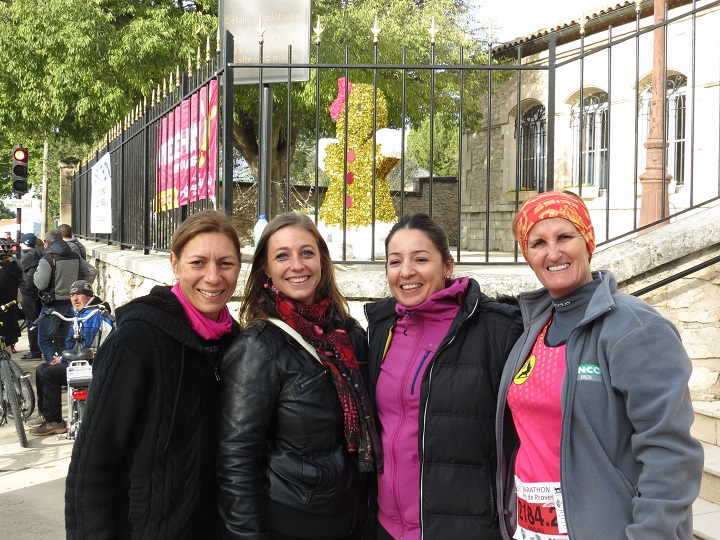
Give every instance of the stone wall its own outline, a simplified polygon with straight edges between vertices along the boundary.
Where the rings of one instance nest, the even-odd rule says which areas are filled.
[[[593,255],[592,268],[612,270],[622,291],[631,293],[712,258],[720,254],[720,204],[697,214],[612,246],[603,246]],[[719,263],[642,296],[676,325],[694,366],[690,387],[695,399],[720,399],[720,273]],[[174,280],[167,254],[153,254],[145,256],[138,252],[86,241],[90,260],[99,270],[96,291],[115,308],[138,296],[145,294],[156,284],[172,284]],[[366,302],[389,296],[383,265],[336,264],[336,273],[339,287],[350,303],[351,313],[364,325],[363,306]],[[539,283],[526,265],[508,266],[456,266],[455,275],[468,275],[476,278],[486,293],[492,296],[499,294],[514,294],[539,287]],[[230,304],[231,312],[236,315],[250,260],[244,260],[237,289]]]

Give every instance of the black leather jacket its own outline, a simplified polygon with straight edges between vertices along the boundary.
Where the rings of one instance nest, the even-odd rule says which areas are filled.
[[[220,367],[221,389],[220,441],[217,462],[220,492],[219,503],[224,538],[266,539],[268,530],[313,540],[345,538],[363,526],[367,513],[367,474],[360,474],[356,458],[347,451],[344,435],[343,411],[329,372],[290,336],[273,324],[261,321],[246,330],[228,351]],[[367,349],[364,331],[353,318],[345,323],[358,361],[366,373]]]
[[[475,280],[471,279],[462,305],[449,330],[424,373],[421,388],[418,447],[421,464],[420,520],[423,540],[468,539],[501,540],[495,493],[496,456],[494,422],[499,383],[503,367],[511,349],[522,331],[522,320],[517,306],[497,301],[483,294]],[[370,350],[369,354],[370,398],[375,403],[375,391],[389,336],[397,319],[394,297],[366,305]]]

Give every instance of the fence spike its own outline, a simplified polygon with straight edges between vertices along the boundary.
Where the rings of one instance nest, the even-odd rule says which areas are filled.
[[[379,28],[377,14],[374,21],[374,25],[371,31],[372,31],[374,38],[374,42],[377,43],[378,41],[378,37],[381,31],[381,28]]]
[[[432,44],[435,44],[436,38],[436,36],[438,32],[438,30],[435,23],[435,18],[433,15],[431,22],[431,26],[428,30],[430,34]]]
[[[321,27],[320,21],[320,17],[318,14],[317,19],[317,23],[315,28],[313,29],[316,36],[316,43],[319,44],[321,40],[321,35],[324,30],[325,29]]]
[[[171,71],[169,77],[169,82],[168,86],[169,88],[169,92],[172,93],[172,89],[174,85],[173,74]]]
[[[165,77],[163,80],[163,98],[167,97],[167,80]]]
[[[158,81],[157,88],[157,102],[159,103],[161,99],[161,89],[160,84]]]
[[[580,27],[580,34],[583,35],[585,34],[586,18],[584,11],[582,11],[582,13],[578,23]]]
[[[222,43],[221,42],[221,37],[219,25],[218,26],[218,27],[216,35],[216,52],[217,54],[221,53],[222,48],[221,47]]]
[[[207,36],[206,41],[206,56],[205,60],[207,64],[208,63],[210,62],[210,38],[211,37]]]
[[[179,87],[180,85],[180,71],[179,64],[177,64],[176,67],[176,87]]]
[[[197,50],[196,67],[197,71],[200,71],[201,69],[201,52],[199,44]]]
[[[259,35],[259,42],[262,43],[264,42],[264,38],[265,28],[263,28],[262,23],[262,15],[260,15],[259,20],[259,24],[256,30],[258,30],[257,31]]]
[[[192,58],[189,54],[188,59],[188,64],[187,71],[189,75],[192,74]]]

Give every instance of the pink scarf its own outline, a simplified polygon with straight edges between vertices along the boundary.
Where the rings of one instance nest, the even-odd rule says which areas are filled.
[[[227,306],[223,306],[217,321],[213,321],[198,311],[184,295],[179,284],[175,284],[171,290],[180,302],[194,331],[201,337],[206,340],[217,340],[222,336],[231,332],[232,320]]]

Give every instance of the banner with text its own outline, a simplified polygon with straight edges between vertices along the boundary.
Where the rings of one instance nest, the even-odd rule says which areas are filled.
[[[218,81],[214,79],[184,100],[161,120],[157,132],[157,165],[156,176],[157,212],[178,208],[200,200],[211,200],[215,206],[215,183],[217,175],[218,149],[217,132],[218,110]]]
[[[91,190],[90,213],[90,232],[97,234],[107,234],[112,233],[112,180],[110,154],[109,152],[103,155],[91,168]]]

